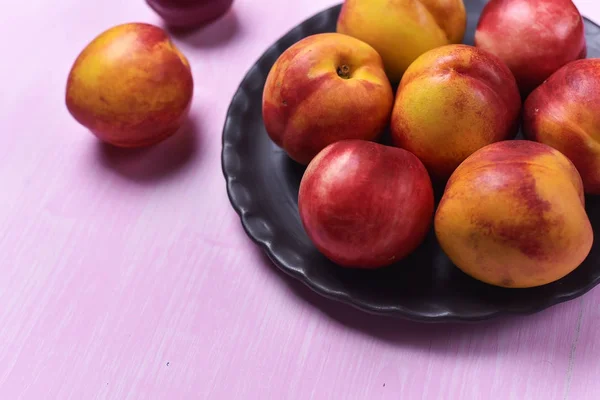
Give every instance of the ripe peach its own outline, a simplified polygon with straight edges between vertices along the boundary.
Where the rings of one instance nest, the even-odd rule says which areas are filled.
[[[574,163],[581,175],[584,183],[585,191],[591,194],[600,194],[600,116],[598,112],[600,105],[600,59],[587,59],[572,62],[561,68],[539,87],[530,94],[525,103],[524,114],[524,130],[527,137],[554,147],[563,153]]]
[[[568,274],[580,265],[590,252],[593,240],[593,231],[585,209],[582,181],[574,165],[558,151],[546,145],[526,140],[513,140],[491,144],[476,152],[461,164],[451,176],[435,216],[435,231],[442,248],[457,267],[474,278],[493,285],[515,288],[523,288],[543,285],[557,280]]]
[[[325,33],[307,37],[288,48],[279,58],[270,71],[265,85],[263,99],[263,118],[267,132],[275,144],[284,149],[291,158],[301,164],[307,165],[316,154],[331,143],[344,139],[376,140],[388,124],[393,102],[392,87],[385,74],[381,57],[371,46],[357,39],[337,33]]]
[[[396,96],[391,125],[392,137],[396,145],[406,149],[418,156],[428,169],[434,180],[446,180],[456,167],[472,153],[488,144],[510,138],[517,133],[521,102],[516,82],[509,69],[496,57],[482,50],[466,45],[448,45],[427,52],[418,58],[408,69],[402,79]]]
[[[462,0],[413,0],[409,1],[371,0],[345,0],[337,24],[337,32],[355,37],[368,43],[378,51],[384,60],[386,71],[390,79],[394,82],[399,82],[404,72],[415,59],[425,52],[440,46],[462,42],[466,27],[466,11]]]
[[[426,170],[417,157],[405,150],[372,142],[359,140],[343,140],[328,146],[311,161],[301,181],[298,202],[301,219],[309,238],[324,255],[341,266],[361,268],[379,268],[400,260],[416,249],[424,239],[432,223],[434,201],[432,185]]]
[[[141,23],[130,23],[116,26],[100,34],[80,53],[69,74],[66,92],[66,105],[73,117],[103,141],[122,147],[137,147],[155,144],[176,133],[187,118],[193,94],[193,80],[189,63],[183,54],[176,48],[162,29],[152,25]]]
[[[558,69],[569,62],[586,57],[586,44],[583,20],[578,10],[571,0],[491,0],[484,8],[477,26],[475,37],[476,46],[493,53],[504,61],[513,72],[523,96],[528,94]]]

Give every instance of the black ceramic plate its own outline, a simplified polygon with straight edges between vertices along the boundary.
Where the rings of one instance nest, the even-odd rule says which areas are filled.
[[[265,130],[261,114],[262,92],[268,72],[278,57],[292,44],[309,35],[325,32],[334,32],[340,6],[335,6],[309,19],[292,30],[266,51],[245,77],[233,99],[227,115],[223,135],[222,164],[230,200],[249,236],[266,251],[271,260],[283,271],[305,283],[315,291],[329,298],[343,301],[368,312],[398,316],[421,321],[446,321],[450,320],[475,321],[512,313],[524,314],[535,312],[582,295],[600,282],[600,241],[596,241],[587,260],[571,274],[559,281],[545,286],[531,289],[504,289],[490,286],[477,281],[464,274],[453,265],[441,250],[432,231],[420,248],[414,254],[397,265],[377,271],[363,271],[344,269],[335,265],[319,253],[310,241],[302,227],[297,208],[297,196],[303,168],[289,159],[284,152],[271,142]],[[469,21],[464,43],[473,44],[474,31],[485,0],[465,0]],[[600,57],[600,27],[585,20],[589,57]],[[600,232],[600,200],[588,198],[587,207],[595,232]]]

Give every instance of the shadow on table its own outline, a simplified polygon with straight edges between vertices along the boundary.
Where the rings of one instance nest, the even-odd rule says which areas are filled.
[[[544,330],[543,325],[547,325],[549,315],[565,307],[573,307],[576,300],[566,303],[560,304],[535,314],[524,316],[504,316],[481,322],[447,323],[421,323],[398,318],[381,316],[370,314],[346,304],[325,298],[313,291],[302,283],[286,276],[274,266],[266,254],[263,254],[264,264],[280,275],[288,288],[298,297],[332,320],[346,327],[383,341],[400,346],[404,346],[426,348],[433,352],[443,353],[458,352],[461,341],[470,342],[465,348],[480,354],[492,353],[497,355],[498,347],[498,340],[478,340],[471,346],[471,339],[496,338],[501,334],[505,336],[513,331],[515,335],[525,326],[530,327],[540,325],[540,330]],[[534,343],[528,342],[527,352],[544,352],[548,350],[547,342],[541,341]],[[565,323],[564,329],[570,331],[574,330],[575,326]],[[564,332],[555,332],[551,335],[559,335],[564,337]]]
[[[225,44],[235,37],[240,29],[239,19],[234,9],[230,9],[228,12],[218,19],[198,28],[190,28],[186,29],[169,27],[165,27],[174,38],[189,45],[199,48],[208,48],[217,47]]]
[[[199,120],[190,118],[180,131],[164,141],[153,146],[133,149],[119,148],[102,142],[98,142],[96,154],[100,164],[107,169],[131,181],[144,184],[153,184],[164,179],[174,176],[192,162],[198,153],[200,134]]]

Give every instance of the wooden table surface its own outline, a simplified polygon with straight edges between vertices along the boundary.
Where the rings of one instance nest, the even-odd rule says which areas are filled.
[[[26,0],[3,3],[0,30],[0,76],[3,82],[0,98],[0,184],[0,399],[484,399],[569,399],[600,399],[600,289],[535,315],[466,325],[424,325],[371,316],[320,297],[275,269],[246,236],[228,200],[220,164],[222,127],[228,103],[246,71],[267,47],[291,27],[338,0],[235,0],[234,9],[216,24],[175,41],[191,61],[197,85],[192,111],[196,128],[148,151],[126,152],[104,146],[70,117],[63,102],[66,77],[74,58],[91,39],[110,26],[130,21],[161,22],[143,1]],[[594,0],[576,1],[584,15],[600,21],[600,5]]]

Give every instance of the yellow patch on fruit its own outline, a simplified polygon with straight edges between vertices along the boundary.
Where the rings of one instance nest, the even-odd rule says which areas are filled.
[[[337,25],[337,32],[349,35],[362,40],[374,47],[383,58],[387,74],[392,81],[398,82],[409,65],[418,57],[427,51],[437,47],[462,41],[466,27],[466,11],[462,0],[345,0]]]

